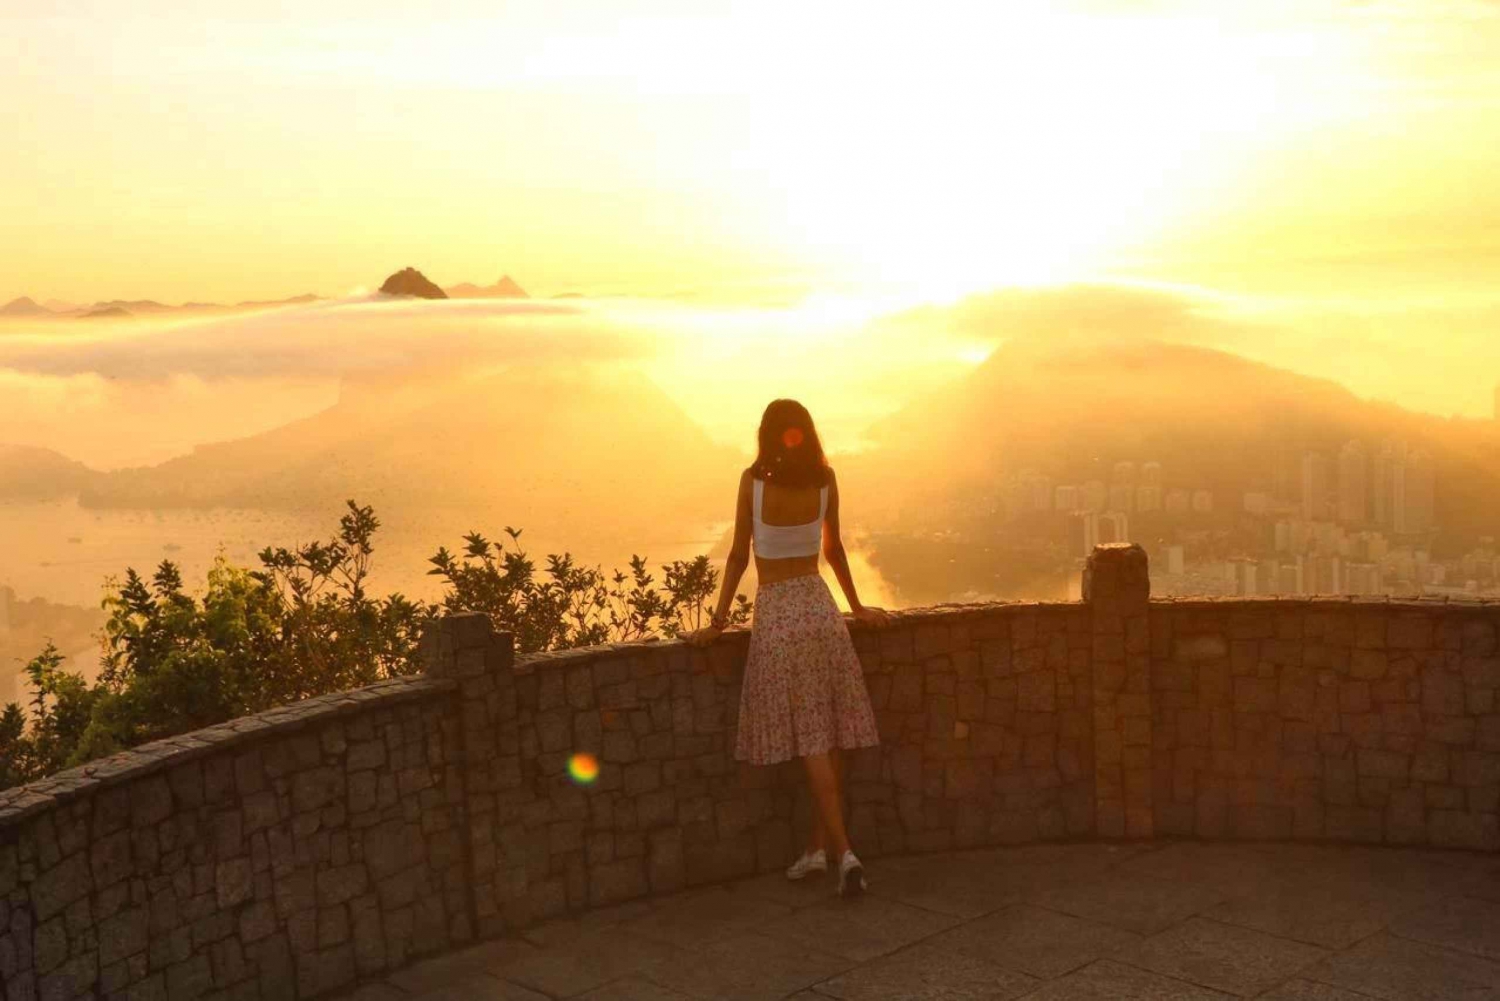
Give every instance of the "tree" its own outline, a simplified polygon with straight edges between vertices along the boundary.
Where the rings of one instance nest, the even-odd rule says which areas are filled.
[[[429,561],[434,567],[428,573],[442,577],[447,587],[440,607],[449,613],[480,612],[489,616],[496,629],[513,633],[518,651],[525,653],[641,639],[659,633],[672,638],[705,622],[704,604],[718,587],[718,572],[705,557],[663,565],[664,583],[659,588],[641,556],[633,556],[628,574],[617,570],[608,578],[601,569],[579,566],[569,553],[549,555],[541,572],[519,543],[521,530],[506,526],[503,533],[509,542],[495,543],[475,531],[467,534],[461,555],[456,556],[443,547]],[[740,594],[730,616],[733,623],[748,622],[752,604]]]
[[[399,593],[371,598],[368,580],[378,522],[372,508],[349,501],[336,538],[291,548],[269,547],[258,554],[259,570],[232,566],[220,555],[208,572],[201,595],[188,594],[179,567],[164,560],[148,579],[127,568],[123,583],[110,582],[100,678],[94,684],[63,668],[63,658],[51,644],[25,668],[31,690],[30,717],[14,702],[0,711],[0,789],[116,751],[327,692],[351,689],[418,670],[416,651],[421,630],[441,612],[478,611],[490,616],[497,628],[514,632],[519,650],[529,652],[680,633],[702,624],[719,576],[706,557],[664,565],[660,587],[640,556],[632,558],[629,573],[579,565],[569,554],[549,555],[541,572],[519,545],[520,529],[505,529],[509,545],[497,545],[472,532],[459,558],[440,548],[429,572],[443,578],[447,588],[440,604],[409,600]],[[748,621],[751,604],[740,594],[731,620]]]

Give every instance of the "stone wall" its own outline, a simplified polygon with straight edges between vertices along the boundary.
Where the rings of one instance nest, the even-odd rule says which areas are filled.
[[[7,1000],[88,997],[152,998],[312,996],[473,937],[460,823],[463,812],[451,683],[417,678],[324,697],[135,749],[0,795],[0,972]]]
[[[1484,849],[1500,848],[1500,705],[1500,657],[1496,644],[1500,605],[1476,603],[1261,599],[1153,602],[1150,619],[1153,773],[1157,833],[1206,837],[1319,839]]]
[[[424,637],[425,675],[313,700],[156,743],[0,795],[0,970],[6,998],[275,998],[325,995],[423,956],[572,911],[779,868],[796,853],[810,814],[797,763],[759,770],[731,757],[747,634],[733,632],[705,651],[666,641],[518,657],[482,616],[454,616]],[[847,756],[850,833],[864,855],[1096,836],[1290,837],[1496,848],[1500,791],[1499,606],[1328,601],[1149,601],[1144,553],[1134,546],[1102,546],[1090,560],[1082,603],[976,605],[901,612],[886,629],[853,628],[883,743]],[[599,759],[597,780],[575,782],[567,763],[579,751]]]
[[[469,752],[466,779],[478,929],[485,935],[575,910],[776,869],[795,856],[810,819],[798,763],[757,769],[734,761],[733,746],[748,633],[731,634],[707,651],[672,642],[607,646],[513,659],[505,637],[492,637],[482,617],[460,617],[432,640],[429,673],[460,679]],[[900,613],[888,629],[855,633],[882,736],[883,745],[847,756],[851,834],[869,855],[1086,835],[1093,830],[1090,647],[1090,616],[1082,605],[1014,604]],[[597,757],[601,773],[590,785],[573,781],[567,762],[578,751]]]

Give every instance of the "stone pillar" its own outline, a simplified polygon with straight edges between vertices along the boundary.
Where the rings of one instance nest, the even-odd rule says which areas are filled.
[[[1153,833],[1150,661],[1148,564],[1145,552],[1138,544],[1113,543],[1096,546],[1084,570],[1082,597],[1091,609],[1095,774],[1096,831],[1100,837],[1150,838]]]
[[[515,799],[522,784],[512,634],[494,632],[489,617],[479,612],[447,616],[433,624],[421,639],[421,657],[427,677],[457,681],[455,701],[459,759],[456,763],[464,803],[466,884],[469,888],[472,934],[485,939],[505,932],[504,908],[513,892],[501,854],[498,832],[514,818],[500,816],[502,805]]]

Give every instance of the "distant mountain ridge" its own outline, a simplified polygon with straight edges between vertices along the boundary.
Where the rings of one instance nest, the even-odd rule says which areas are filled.
[[[27,316],[50,315],[51,311],[37,303],[29,297],[22,296],[0,307],[0,315],[7,316]]]
[[[57,300],[50,300],[44,307],[25,295],[0,308],[0,317],[27,318],[127,318],[139,315],[227,313],[305,304],[322,301],[324,297],[308,293],[280,300],[243,301],[230,305],[206,302],[188,302],[175,306],[152,300],[119,300],[99,301],[87,306],[77,306]]]
[[[40,501],[57,499],[82,493],[102,474],[53,450],[40,447],[0,443],[0,500]]]
[[[463,283],[450,287],[446,290],[449,298],[510,298],[525,299],[530,298],[529,294],[508,275],[503,275],[494,285],[483,287],[468,283]]]
[[[1433,455],[1438,485],[1438,522],[1454,532],[1480,535],[1500,527],[1489,513],[1500,494],[1500,435],[1494,422],[1440,418],[1361,398],[1336,382],[1301,375],[1219,350],[1157,341],[1099,341],[1058,346],[1025,340],[1003,346],[962,379],[876,423],[868,433],[876,448],[865,465],[887,464],[902,469],[906,480],[938,493],[1027,468],[1082,478],[1086,469],[1106,469],[1116,460],[1159,461],[1171,485],[1200,486],[1214,491],[1220,502],[1238,510],[1242,492],[1266,488],[1263,477],[1279,458],[1317,451],[1332,454],[1350,439],[1376,446],[1386,440],[1404,441]]]
[[[94,474],[79,497],[84,506],[117,508],[224,507],[301,511],[335,510],[350,497],[386,510],[458,509],[500,513],[512,523],[573,538],[622,526],[645,533],[666,524],[705,523],[718,517],[725,482],[731,482],[740,459],[735,451],[715,444],[661,389],[640,374],[514,370],[473,378],[458,374],[346,379],[339,401],[328,409],[261,434],[196,447],[192,453],[155,466]]]

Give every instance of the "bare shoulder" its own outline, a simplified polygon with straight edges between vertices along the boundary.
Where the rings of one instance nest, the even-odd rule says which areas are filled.
[[[831,489],[836,490],[837,488],[837,481],[835,471],[832,466],[826,467],[827,480],[827,484]]]

